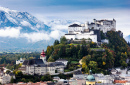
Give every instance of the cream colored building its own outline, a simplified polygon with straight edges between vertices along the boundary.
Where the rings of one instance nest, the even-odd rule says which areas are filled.
[[[90,69],[90,73],[87,77],[86,81],[86,85],[96,85],[95,77],[92,75],[92,71]]]
[[[11,73],[7,74],[1,71],[0,72],[0,82],[1,84],[5,84],[10,83],[11,78],[12,76],[15,80],[15,75]]]
[[[64,72],[65,64],[61,62],[52,62],[50,63],[46,62],[46,57],[44,51],[41,53],[40,59],[36,59],[26,60],[24,61],[21,68],[18,69],[20,70],[24,73],[23,74],[35,75],[34,74],[40,75],[44,75],[49,73],[51,75],[55,75],[55,73],[63,73]]]

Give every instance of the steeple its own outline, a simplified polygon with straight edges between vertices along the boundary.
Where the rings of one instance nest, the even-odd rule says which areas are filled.
[[[46,62],[46,55],[44,51],[44,49],[41,53],[40,59],[42,59],[45,64]]]

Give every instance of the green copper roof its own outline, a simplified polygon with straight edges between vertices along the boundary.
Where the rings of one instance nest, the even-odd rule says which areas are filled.
[[[92,75],[88,75],[86,80],[89,81],[95,81],[95,77]]]

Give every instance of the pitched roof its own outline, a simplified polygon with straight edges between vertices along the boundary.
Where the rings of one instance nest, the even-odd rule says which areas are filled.
[[[68,27],[82,27],[82,26],[77,24],[73,24]]]
[[[51,63],[47,65],[48,67],[61,66],[66,66],[61,62],[53,62],[55,63]]]
[[[29,65],[40,64],[44,64],[43,60],[41,59],[32,59],[30,60],[25,60],[23,63],[23,65]]]
[[[59,60],[55,60],[58,61],[68,61],[65,59],[57,59]]]
[[[75,71],[74,74],[77,75],[81,74],[83,73],[79,70],[77,71]]]

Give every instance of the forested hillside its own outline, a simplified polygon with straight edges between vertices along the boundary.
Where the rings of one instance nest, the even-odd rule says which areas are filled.
[[[101,46],[97,46],[95,42],[86,43],[84,39],[83,38],[82,43],[78,44],[70,43],[71,44],[66,43],[67,41],[65,37],[61,37],[60,41],[56,40],[55,39],[54,45],[50,46],[48,46],[46,52],[48,61],[54,61],[60,58],[62,58],[66,59],[70,61],[80,61],[78,60],[82,59],[82,69],[84,73],[88,73],[89,69],[93,69],[93,72],[99,72],[108,73],[108,70],[112,68],[117,67],[126,68],[129,64],[126,63],[126,59],[129,57],[130,53],[129,47],[123,37],[120,36],[118,32],[110,31],[105,34],[104,35],[101,31],[101,35],[102,39],[107,39],[109,40],[109,44],[101,44]],[[105,49],[105,51],[98,51],[95,49]]]
[[[40,54],[41,53],[35,52],[33,53],[0,53],[0,66],[6,66],[8,64],[12,65],[16,64],[16,60],[20,59],[21,58],[26,59],[39,58]]]

